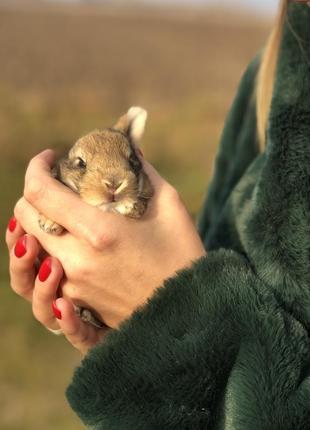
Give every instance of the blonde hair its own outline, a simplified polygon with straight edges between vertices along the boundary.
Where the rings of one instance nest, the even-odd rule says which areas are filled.
[[[275,24],[265,47],[261,61],[260,67],[257,78],[256,89],[256,105],[257,125],[258,141],[259,139],[260,148],[263,149],[265,145],[267,124],[270,109],[275,78],[276,68],[281,39],[287,10],[288,0],[281,0],[279,11]]]

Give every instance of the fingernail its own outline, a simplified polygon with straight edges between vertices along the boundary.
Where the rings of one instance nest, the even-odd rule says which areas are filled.
[[[60,310],[57,307],[56,301],[55,299],[52,303],[52,309],[54,314],[56,318],[60,320],[62,319],[62,315]]]
[[[12,216],[9,221],[8,226],[8,228],[10,232],[14,232],[15,228],[16,228],[17,222],[16,218],[13,216]]]
[[[19,258],[23,257],[26,253],[27,252],[26,245],[26,235],[24,235],[20,237],[16,243],[14,249],[14,253],[17,258]]]
[[[38,275],[40,282],[42,282],[46,281],[50,274],[52,270],[51,265],[52,267],[52,262],[50,257],[47,257],[43,262],[40,267]]]

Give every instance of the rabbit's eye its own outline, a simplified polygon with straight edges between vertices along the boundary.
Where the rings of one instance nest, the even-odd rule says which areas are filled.
[[[78,167],[82,169],[85,169],[86,167],[86,162],[80,157],[78,157],[75,162],[76,167]]]

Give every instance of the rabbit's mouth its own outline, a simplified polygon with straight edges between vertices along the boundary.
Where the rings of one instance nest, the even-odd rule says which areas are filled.
[[[107,194],[101,204],[107,204],[120,203],[124,200],[124,196],[116,193],[109,193],[108,196]]]
[[[114,194],[109,194],[108,198],[107,199],[107,203],[114,203],[118,201],[118,197]]]

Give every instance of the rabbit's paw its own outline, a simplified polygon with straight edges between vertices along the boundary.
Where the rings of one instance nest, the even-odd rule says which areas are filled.
[[[41,213],[39,216],[38,222],[41,229],[45,232],[50,234],[57,235],[61,234],[63,230],[64,230],[62,226],[51,220],[50,220],[43,215]]]
[[[101,321],[94,316],[92,312],[88,309],[77,306],[75,306],[75,313],[80,317],[82,321],[97,328],[101,328],[105,325]]]
[[[145,199],[140,198],[139,200],[135,201],[130,200],[119,203],[115,206],[113,206],[112,210],[130,218],[139,218],[143,215],[147,208],[147,200]]]
[[[147,200],[145,199],[139,199],[138,201],[134,203],[132,207],[130,212],[126,215],[129,217],[134,218],[139,218],[143,215],[147,208]]]

